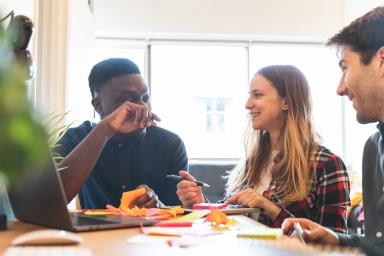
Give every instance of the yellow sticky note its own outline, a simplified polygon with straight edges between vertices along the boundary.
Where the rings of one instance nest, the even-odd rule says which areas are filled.
[[[172,221],[193,221],[191,222],[198,220],[202,218],[211,212],[209,211],[211,210],[197,210],[199,211],[194,211],[190,213],[175,219]]]
[[[86,215],[94,216],[101,215],[115,215],[115,213],[108,211],[100,211],[88,210],[83,213]]]
[[[244,229],[237,232],[237,237],[242,238],[248,238],[265,239],[269,239],[273,240],[278,238],[283,235],[283,230],[280,228],[267,228],[262,227],[258,228]]]

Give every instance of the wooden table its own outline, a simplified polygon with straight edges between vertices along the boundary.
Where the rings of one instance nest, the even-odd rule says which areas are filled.
[[[119,229],[76,233],[83,238],[83,243],[74,246],[89,248],[92,252],[94,256],[112,256],[125,255],[156,256],[165,255],[169,256],[188,255],[199,256],[206,255],[219,256],[228,255],[232,256],[241,255],[294,255],[297,253],[303,256],[303,252],[308,252],[315,253],[320,251],[313,247],[301,244],[297,239],[285,238],[274,241],[254,240],[238,240],[230,242],[222,241],[214,244],[210,243],[203,243],[198,246],[193,246],[185,248],[181,248],[177,246],[171,247],[165,243],[145,244],[138,244],[128,243],[127,239],[140,233],[139,228],[129,228],[125,229]],[[29,231],[44,229],[43,227],[16,221],[9,222],[8,230],[4,231],[0,231],[0,255],[3,255],[5,251],[10,245],[12,240],[19,235]],[[236,216],[236,218],[251,225],[262,225],[244,216]],[[334,255],[356,255],[349,252],[345,254],[343,253],[331,254]]]
[[[90,248],[94,256],[102,255],[105,256],[115,256],[119,255],[123,252],[128,255],[148,255],[158,250],[166,252],[168,246],[166,245],[161,246],[157,245],[152,246],[137,244],[130,244],[126,242],[127,238],[139,234],[139,228],[129,228],[125,229],[120,229],[97,231],[76,233],[83,238],[83,242],[79,245],[74,245],[77,246]],[[14,222],[10,222],[7,231],[0,231],[0,254],[1,256],[10,245],[11,241],[19,235],[29,231],[44,229],[44,227],[34,225],[16,221]]]

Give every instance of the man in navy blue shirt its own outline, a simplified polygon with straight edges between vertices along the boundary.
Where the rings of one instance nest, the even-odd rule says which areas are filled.
[[[167,205],[175,205],[180,204],[176,194],[176,182],[166,179],[166,174],[178,174],[179,170],[188,170],[188,160],[184,144],[176,134],[156,126],[154,121],[159,121],[158,117],[151,112],[148,89],[136,64],[127,59],[111,58],[100,62],[93,67],[89,76],[89,83],[94,109],[100,116],[100,122],[96,124],[87,121],[78,127],[69,129],[59,142],[56,150],[63,158],[59,164],[61,178],[64,186],[68,202],[78,194],[82,208],[105,208],[106,204],[119,205],[122,192],[134,189],[143,185],[147,191],[146,195],[139,199],[135,204],[139,207],[158,207],[163,203]]]

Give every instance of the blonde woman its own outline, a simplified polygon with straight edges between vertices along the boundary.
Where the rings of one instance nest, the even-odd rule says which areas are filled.
[[[250,118],[250,127],[247,132],[245,164],[229,173],[227,182],[225,202],[229,204],[237,204],[249,207],[256,207],[261,209],[261,213],[258,218],[260,222],[273,227],[280,227],[285,218],[296,216],[307,218],[338,232],[347,232],[346,211],[350,204],[349,194],[350,190],[349,178],[343,161],[329,150],[316,142],[316,136],[311,123],[311,113],[310,90],[306,79],[300,70],[293,66],[285,66],[275,65],[262,68],[255,75],[250,83],[249,97],[246,103]],[[183,205],[189,207],[193,204],[205,201],[201,189],[194,182],[182,181],[177,184],[177,194]],[[193,179],[187,172],[180,171],[180,175],[186,178]]]

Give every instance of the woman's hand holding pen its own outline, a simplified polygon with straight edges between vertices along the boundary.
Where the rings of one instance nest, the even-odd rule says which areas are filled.
[[[295,223],[299,224],[303,230],[303,237],[306,242],[315,243],[335,245],[339,245],[339,240],[335,232],[316,223],[304,218],[288,218],[283,221],[282,227],[285,234],[289,234],[293,228]]]
[[[176,194],[177,194],[179,199],[182,203],[184,208],[185,207],[192,207],[193,204],[206,202],[203,195],[201,186],[199,186],[194,182],[183,180],[184,181],[180,181],[177,185],[177,189]],[[181,177],[192,180],[195,180],[195,178],[185,171],[180,171],[179,174]]]
[[[281,208],[263,196],[261,195],[251,188],[248,188],[238,193],[227,200],[224,202],[227,204],[237,204],[252,208],[260,208],[264,211],[262,212],[274,221],[282,209]]]

